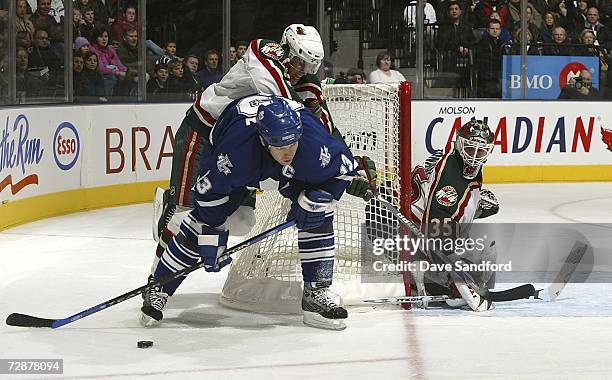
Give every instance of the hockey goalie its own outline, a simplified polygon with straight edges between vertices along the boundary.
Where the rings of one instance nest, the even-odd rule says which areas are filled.
[[[496,214],[499,209],[497,200],[491,191],[482,188],[482,168],[493,150],[494,144],[494,134],[485,122],[478,120],[471,120],[457,130],[454,143],[449,150],[436,152],[413,170],[411,178],[411,221],[420,228],[428,246],[432,240],[443,239],[455,242],[468,237],[469,230],[474,219],[487,217]],[[440,256],[433,255],[426,249],[417,250],[412,257],[414,271],[410,274],[411,288],[414,295],[446,295],[451,298],[446,301],[449,307],[465,307],[475,311],[484,311],[491,308],[492,304],[477,293],[473,288],[493,287],[494,277],[492,272],[468,272],[474,283],[466,283],[449,271],[419,270],[434,264],[441,264],[440,257],[446,257],[447,263],[460,261],[468,264],[495,260],[494,243],[482,249],[461,250],[459,253],[453,249],[443,248],[439,250]],[[380,238],[387,238],[398,235],[400,231],[397,218],[389,212],[376,215],[370,210],[381,210],[380,202],[375,197],[366,208],[368,234]],[[384,199],[389,195],[380,193]],[[433,248],[443,246],[432,244]],[[451,247],[460,246],[453,243]]]

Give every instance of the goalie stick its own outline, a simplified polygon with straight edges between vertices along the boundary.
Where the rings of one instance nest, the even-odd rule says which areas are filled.
[[[21,327],[46,327],[54,329],[68,324],[134,297],[153,287],[165,284],[179,277],[187,274],[203,267],[205,262],[202,261],[192,266],[166,276],[159,280],[140,287],[68,317],[59,319],[47,319],[19,313],[13,313],[8,316],[6,320],[6,325]],[[228,249],[217,259],[217,263],[227,259],[231,254],[250,246],[295,224],[295,220],[291,219],[275,227],[269,229]]]
[[[532,284],[525,284],[517,287],[501,291],[488,291],[488,300],[495,302],[499,302],[512,301],[522,299],[527,299],[533,296],[538,292]],[[447,295],[428,295],[424,296],[410,296],[390,297],[386,297],[371,299],[364,299],[363,302],[368,303],[381,304],[379,303],[394,304],[410,304],[426,302],[442,302],[451,298]]]

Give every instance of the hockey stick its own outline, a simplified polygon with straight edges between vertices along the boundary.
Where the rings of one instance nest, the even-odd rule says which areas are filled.
[[[6,322],[7,325],[22,327],[48,327],[54,329],[73,322],[136,296],[147,290],[157,286],[165,284],[179,277],[187,274],[204,267],[204,263],[202,261],[192,266],[166,276],[161,279],[149,284],[140,287],[68,317],[60,319],[48,319],[17,313],[13,313],[8,316]],[[217,259],[217,263],[221,262],[226,259],[232,254],[254,244],[295,224],[295,220],[291,219],[275,227],[269,229],[228,249]]]

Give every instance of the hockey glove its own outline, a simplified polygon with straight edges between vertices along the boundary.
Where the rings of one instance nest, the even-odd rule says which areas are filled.
[[[357,169],[357,174],[346,188],[346,193],[358,197],[362,198],[366,201],[369,201],[373,195],[370,189],[370,184],[368,180],[368,174],[373,183],[374,186],[377,175],[375,163],[368,156],[363,156],[361,160],[357,155],[355,158],[359,162],[359,166]],[[362,164],[362,160],[365,165],[364,168]],[[366,169],[369,173],[366,174]]]
[[[324,223],[326,211],[331,210],[334,199],[331,194],[322,190],[304,190],[298,197],[297,202],[293,203],[290,215],[295,217],[297,227],[301,230],[310,230],[319,227]]]
[[[229,256],[220,262],[217,262],[220,255],[221,256],[226,249],[229,234],[229,230],[220,231],[206,225],[203,225],[202,230],[203,234],[197,236],[198,242],[199,253],[204,263],[204,269],[208,272],[219,272],[221,268],[231,263],[232,259]]]
[[[488,217],[496,214],[499,210],[499,203],[497,199],[493,193],[489,190],[485,189],[481,189],[480,194],[481,196],[475,218],[480,219]]]

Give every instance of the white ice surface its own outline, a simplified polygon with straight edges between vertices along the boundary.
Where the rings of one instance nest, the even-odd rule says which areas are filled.
[[[192,273],[168,304],[163,325],[156,329],[142,329],[137,322],[141,298],[132,299],[56,330],[16,328],[0,323],[0,358],[64,358],[64,378],[117,378],[282,379],[297,378],[338,379],[533,378],[559,379],[612,378],[612,287],[608,284],[568,284],[557,303],[525,301],[497,304],[496,310],[478,314],[465,311],[433,310],[376,310],[350,313],[347,330],[340,332],[318,330],[303,326],[299,316],[261,315],[229,310],[220,306],[217,299],[225,274]],[[63,318],[142,285],[146,279],[155,246],[150,236],[150,208],[148,204],[86,212],[35,222],[0,233],[0,317],[2,321],[13,311],[49,318]],[[612,183],[581,184],[503,185],[489,186],[497,195],[503,207],[494,220],[501,222],[570,222],[611,223]],[[154,340],[154,347],[146,350],[136,348],[137,340]],[[29,375],[14,376],[0,375],[4,378],[33,378]]]

